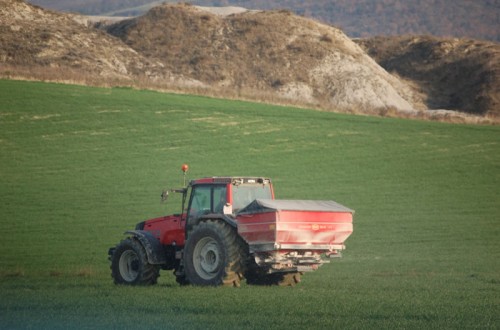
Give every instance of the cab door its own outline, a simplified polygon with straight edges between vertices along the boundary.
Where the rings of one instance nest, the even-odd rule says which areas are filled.
[[[187,224],[188,230],[199,222],[199,218],[206,216],[214,216],[223,214],[223,209],[227,199],[227,188],[225,184],[211,184],[209,185],[197,185],[193,186],[187,212]]]

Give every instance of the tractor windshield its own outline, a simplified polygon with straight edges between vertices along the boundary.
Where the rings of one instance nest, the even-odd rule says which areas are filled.
[[[269,184],[241,184],[239,185],[233,185],[232,189],[233,191],[233,212],[237,212],[239,210],[243,208],[252,202],[256,199],[272,199],[271,188]]]

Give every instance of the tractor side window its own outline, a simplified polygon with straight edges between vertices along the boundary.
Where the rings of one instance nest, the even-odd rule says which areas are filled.
[[[223,213],[224,206],[226,203],[226,186],[215,186],[213,189],[214,213]]]
[[[212,185],[210,186],[199,186],[193,188],[192,197],[189,212],[189,217],[194,217],[196,218],[204,214],[213,213],[223,213],[223,209],[226,202],[226,185]]]
[[[270,185],[252,184],[243,184],[239,185],[233,186],[233,210],[236,211],[243,208],[252,202],[256,199],[271,199],[272,195]]]
[[[201,186],[193,188],[191,203],[189,211],[189,217],[197,217],[205,213],[209,213],[211,209],[211,187],[207,186]]]

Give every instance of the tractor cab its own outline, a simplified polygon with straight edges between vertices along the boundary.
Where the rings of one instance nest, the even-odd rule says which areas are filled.
[[[201,218],[214,218],[226,217],[233,218],[238,211],[257,199],[274,199],[274,195],[270,179],[259,177],[212,177],[210,178],[204,178],[191,181],[185,194],[190,194],[187,210],[187,223],[188,227],[197,224]]]

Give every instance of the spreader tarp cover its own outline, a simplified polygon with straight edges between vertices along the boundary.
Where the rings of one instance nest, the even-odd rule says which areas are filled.
[[[307,211],[330,212],[345,212],[354,213],[354,210],[348,208],[336,202],[332,201],[299,200],[281,200],[261,199],[257,199],[239,211],[238,214],[244,214],[280,211]]]

